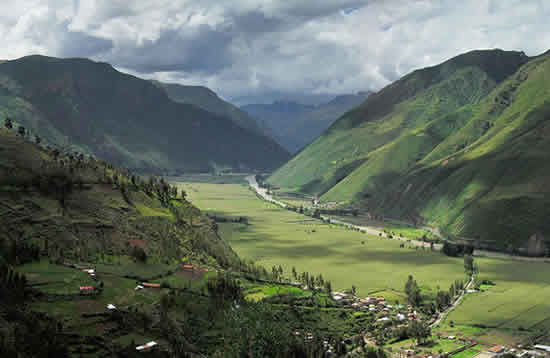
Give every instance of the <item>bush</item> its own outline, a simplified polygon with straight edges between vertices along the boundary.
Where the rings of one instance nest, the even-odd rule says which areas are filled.
[[[144,249],[140,247],[134,246],[131,253],[132,256],[136,261],[144,263],[147,261],[147,255]]]

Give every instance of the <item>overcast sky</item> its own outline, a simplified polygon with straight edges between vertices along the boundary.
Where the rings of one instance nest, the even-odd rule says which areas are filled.
[[[538,54],[550,49],[550,0],[330,0],[1,0],[0,23],[1,59],[14,59],[31,53],[63,57],[86,57],[109,62],[119,69],[144,77],[185,84],[207,85],[228,100],[262,102],[283,96],[291,97],[299,93],[335,94],[378,89],[414,69],[437,63],[471,49],[494,48],[525,51],[529,56]]]

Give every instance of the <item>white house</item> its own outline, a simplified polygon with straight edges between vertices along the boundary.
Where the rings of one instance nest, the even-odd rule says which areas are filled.
[[[145,351],[151,349],[156,346],[159,345],[154,341],[150,341],[152,342],[149,342],[144,345],[143,345],[136,347],[136,350],[141,351]]]

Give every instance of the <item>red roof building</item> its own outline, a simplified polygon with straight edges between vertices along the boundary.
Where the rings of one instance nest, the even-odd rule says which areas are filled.
[[[144,287],[153,288],[160,288],[161,286],[160,284],[156,283],[147,283],[143,282],[141,285]]]
[[[505,348],[501,346],[494,346],[489,349],[488,352],[496,354],[501,354],[505,353]]]
[[[92,286],[79,286],[80,294],[89,294],[94,293],[95,288]]]

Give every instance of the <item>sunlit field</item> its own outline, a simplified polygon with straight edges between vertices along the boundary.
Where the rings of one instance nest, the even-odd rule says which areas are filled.
[[[379,293],[393,299],[402,299],[404,285],[409,274],[413,275],[428,294],[434,293],[438,286],[447,289],[454,280],[461,280],[465,278],[462,259],[445,257],[438,252],[399,246],[404,242],[372,236],[333,225],[326,224],[312,218],[282,209],[258,199],[255,194],[244,185],[222,185],[191,183],[181,184],[186,191],[191,202],[210,214],[228,217],[246,216],[249,224],[219,223],[220,233],[243,259],[251,259],[269,268],[273,265],[282,265],[288,276],[293,265],[299,271],[305,271],[316,274],[322,273],[324,277],[332,280],[334,289],[346,289],[355,284],[360,295]]]

